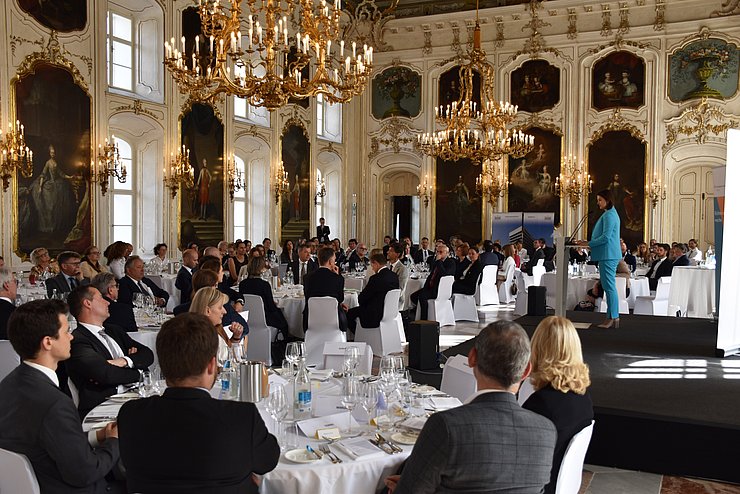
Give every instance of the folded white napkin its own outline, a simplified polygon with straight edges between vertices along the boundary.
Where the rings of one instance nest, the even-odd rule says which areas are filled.
[[[361,437],[351,438],[342,440],[334,443],[337,448],[354,460],[363,457],[368,457],[374,455],[383,455],[385,453],[371,443],[365,438]]]

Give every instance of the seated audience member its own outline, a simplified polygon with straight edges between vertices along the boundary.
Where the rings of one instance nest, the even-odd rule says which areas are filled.
[[[112,324],[120,327],[129,332],[134,332],[138,331],[134,313],[131,305],[118,302],[118,283],[113,274],[109,272],[105,272],[95,276],[91,281],[90,285],[97,289],[108,303],[109,316],[102,325],[105,326]]]
[[[371,256],[371,267],[375,274],[370,278],[358,296],[359,306],[348,310],[347,315],[349,328],[354,332],[356,328],[356,319],[359,318],[363,328],[378,328],[383,315],[385,296],[390,290],[399,289],[399,277],[387,266],[385,257],[381,253]],[[394,248],[390,247],[389,254]],[[392,245],[400,247],[397,243]]]
[[[456,280],[462,273],[471,263],[467,256],[468,252],[471,249],[467,243],[462,243],[455,248],[456,259],[455,262],[456,263],[455,274]]]
[[[67,372],[78,390],[80,416],[84,417],[90,410],[104,401],[107,397],[124,391],[123,385],[140,382],[140,370],[145,370],[153,363],[154,357],[152,351],[144,345],[135,341],[121,328],[115,325],[103,326],[108,316],[108,302],[104,300],[100,292],[91,286],[83,286],[71,291],[68,300],[70,313],[77,321],[70,358],[66,363]]]
[[[571,247],[569,251],[569,259],[572,263],[574,261],[579,264],[587,262],[589,255],[587,250],[583,247]]]
[[[292,272],[293,273],[294,283],[303,285],[305,276],[312,273],[318,269],[318,264],[311,257],[311,248],[308,244],[304,244],[298,247],[298,258],[293,263],[289,265]]]
[[[621,250],[624,262],[629,266],[631,272],[634,272],[636,270],[637,262],[637,258],[633,255],[632,255],[627,246],[624,239],[620,239]]]
[[[345,253],[341,246],[341,242],[338,238],[332,239],[332,246],[335,251],[335,263],[339,266],[344,265],[347,261],[346,256],[345,258]]]
[[[100,263],[101,252],[97,246],[92,246],[84,251],[80,266],[81,273],[84,278],[91,279],[95,276],[100,273],[109,271],[107,267]]]
[[[242,241],[236,241],[236,251],[234,255],[229,258],[227,265],[229,276],[233,282],[237,282],[239,278],[239,273],[242,267],[246,265],[248,261],[247,253],[249,252],[246,243]]]
[[[493,251],[498,257],[499,263],[497,264],[501,265],[502,262],[503,264],[504,257],[502,249],[503,249],[501,244],[498,241],[493,243]]]
[[[350,272],[362,270],[366,270],[369,266],[370,261],[368,257],[366,256],[367,252],[367,248],[364,243],[359,243],[353,253],[349,256],[348,260]]]
[[[386,479],[386,485],[396,494],[422,494],[442,492],[495,492],[540,493],[549,480],[554,448],[556,441],[556,431],[551,421],[518,405],[515,395],[519,388],[519,383],[529,375],[530,342],[526,333],[517,323],[510,321],[497,321],[481,331],[468,355],[468,363],[473,369],[478,391],[462,406],[430,415],[422,430],[400,476],[395,475]]]
[[[483,251],[479,257],[480,261],[484,266],[491,265],[499,265],[499,255],[493,252],[493,242],[490,240],[483,240]]]
[[[283,335],[288,335],[288,323],[281,309],[275,303],[271,285],[270,283],[261,278],[262,273],[267,270],[265,259],[259,257],[251,259],[247,265],[248,277],[240,282],[239,287],[239,292],[243,295],[247,294],[259,296],[262,299],[264,308],[266,321],[267,325],[277,328]]]
[[[527,250],[523,246],[523,245],[522,241],[517,241],[514,243],[515,253],[520,257],[521,261],[529,258],[529,254]]]
[[[680,243],[671,249],[672,255],[672,261],[673,267],[680,266],[690,266],[691,264],[689,257],[686,255],[687,249],[685,245]]]
[[[232,284],[237,283],[224,275],[226,274],[219,262],[218,259],[211,256],[205,256],[199,260],[198,270],[211,270],[217,274],[218,281],[217,285],[218,289],[228,297],[233,307],[233,311],[228,311],[227,317],[231,318],[243,310],[243,302],[237,291],[231,289]],[[243,325],[247,324],[240,316],[235,319]]]
[[[469,262],[466,268],[458,275],[457,275],[452,288],[452,292],[470,295],[474,295],[479,282],[480,276],[484,267],[480,261],[478,251],[472,247],[467,253],[467,258]]]
[[[58,265],[52,261],[46,248],[40,247],[33,250],[30,255],[30,259],[33,264],[29,274],[29,282],[34,283],[36,278],[43,275],[43,276],[50,277],[57,274],[59,271]]]
[[[430,273],[421,289],[411,294],[410,298],[413,303],[420,306],[420,314],[421,320],[426,320],[428,313],[428,300],[436,298],[439,286],[440,279],[444,276],[454,276],[455,270],[455,261],[449,258],[449,249],[445,244],[440,242],[436,246],[436,256],[435,260],[430,266]]]
[[[698,244],[696,240],[692,238],[688,242],[688,248],[687,257],[689,258],[691,265],[696,265],[702,260],[703,256],[702,251],[698,248]]]
[[[219,336],[219,358],[221,362],[228,358],[228,350],[234,344],[242,344],[245,351],[248,343],[248,339],[243,326],[237,322],[232,323],[229,327],[230,335],[226,331],[222,322],[225,311],[224,305],[228,303],[228,298],[215,287],[204,287],[194,292],[193,299],[189,309],[189,313],[201,314],[205,316],[210,320],[215,331]]]
[[[110,271],[115,275],[116,279],[119,279],[125,276],[125,265],[128,249],[128,244],[121,241],[116,241],[105,249],[103,254],[107,260],[107,265]]]
[[[193,296],[200,288],[208,286],[215,287],[224,294],[219,278],[224,273],[222,269],[218,272],[213,270],[219,267],[213,259],[202,263],[200,267],[193,276]],[[248,333],[248,325],[246,320],[241,316],[240,311],[244,308],[239,294],[228,288],[228,290],[235,293],[235,297],[239,299],[239,305],[235,306],[232,302],[228,301],[224,304],[225,313],[222,318],[221,322],[223,326],[229,326],[234,323],[238,323],[243,328],[245,333]],[[188,301],[177,306],[173,309],[173,313],[176,315],[189,311],[191,303],[192,302]]]
[[[167,258],[168,246],[164,243],[157,243],[153,249],[154,256],[150,262],[154,267],[157,274],[164,271],[169,262]]]
[[[635,257],[639,260],[644,264],[650,264],[652,261],[652,256],[648,248],[648,244],[644,242],[640,242],[637,247],[636,254],[635,252]]]
[[[92,431],[88,434],[83,433],[80,418],[72,400],[60,390],[56,370],[61,361],[69,358],[73,337],[68,325],[66,304],[58,300],[33,300],[19,307],[9,321],[8,334],[11,344],[22,361],[0,384],[0,401],[2,408],[0,415],[0,447],[26,456],[30,461],[42,493],[75,493],[124,492],[123,486],[107,483],[105,477],[119,460],[118,430],[115,423],[109,423],[104,428]]]
[[[429,248],[429,240],[427,237],[423,237],[417,250],[414,254],[413,259],[416,264],[424,262],[424,263],[431,264],[434,260],[434,250]]]
[[[175,283],[175,287],[180,290],[181,294],[180,301],[189,301],[191,296],[192,288],[192,279],[193,271],[197,265],[198,261],[198,255],[197,251],[187,249],[182,253],[182,265],[178,271]]]
[[[82,277],[80,270],[81,258],[78,253],[70,251],[60,253],[57,259],[60,269],[60,273],[46,281],[47,296],[51,297],[55,291],[60,294],[69,292],[78,286],[89,284],[89,280]]]
[[[126,260],[125,267],[125,276],[119,279],[119,296],[118,301],[126,304],[133,305],[133,297],[135,293],[140,293],[152,297],[156,305],[162,307],[166,306],[169,296],[167,292],[159,287],[152,281],[148,278],[144,276],[144,261],[138,256],[131,256]]]
[[[208,391],[214,386],[218,373],[216,355],[219,343],[209,320],[200,314],[183,314],[165,323],[157,336],[157,349],[160,365],[166,377],[168,386],[163,395],[126,402],[119,412],[118,421],[121,432],[120,448],[122,461],[126,465],[127,485],[130,492],[162,494],[192,492],[219,494],[258,492],[255,474],[264,474],[276,468],[280,455],[280,448],[274,436],[269,433],[256,407],[253,403],[212,399]]]
[[[412,256],[411,245],[410,240],[405,240],[399,243],[402,247],[403,251],[399,260],[402,264],[408,268],[410,268],[414,263]]]
[[[497,281],[502,282],[506,280],[507,274],[511,271],[513,272],[517,266],[516,263],[515,256],[517,255],[515,249],[514,245],[510,244],[506,244],[503,249],[504,259],[503,265],[497,274]]]
[[[658,280],[662,277],[667,276],[671,276],[673,265],[671,261],[667,258],[669,247],[667,244],[656,244],[656,254],[657,258],[653,263],[650,269],[646,275],[651,290],[656,290],[657,288]]]
[[[280,264],[289,264],[293,263],[296,258],[296,254],[294,248],[294,244],[292,240],[288,239],[284,241],[282,251],[280,255]]]
[[[534,251],[531,256],[527,264],[527,273],[531,275],[532,273],[532,268],[538,264],[539,260],[543,260],[543,263],[546,258],[545,250],[546,244],[544,239],[540,238],[533,241]]]
[[[581,430],[589,425],[594,418],[592,401],[587,389],[590,385],[589,370],[583,359],[579,337],[571,321],[563,317],[551,316],[541,321],[537,327],[531,341],[532,354],[530,379],[536,391],[524,403],[523,408],[539,414],[551,420],[555,426],[557,434],[549,483],[545,487],[545,494],[554,494],[558,475],[564,454],[571,439]]]
[[[410,268],[404,265],[400,256],[409,248],[407,243],[392,243],[387,256],[390,269],[397,275],[398,279],[399,287],[401,291],[399,309],[403,311],[407,309],[403,304],[407,284],[410,274]]]
[[[309,299],[313,297],[330,296],[335,298],[338,303],[338,311],[339,327],[341,331],[346,331],[348,326],[346,312],[348,309],[344,302],[344,279],[341,275],[337,273],[338,269],[334,263],[335,256],[332,248],[325,247],[320,249],[318,254],[320,267],[312,273],[306,275],[304,282],[304,294],[306,302],[303,314],[303,323],[304,331],[307,327],[309,310]]]
[[[8,321],[15,308],[15,302],[17,294],[17,282],[12,271],[8,268],[4,266],[0,268],[0,340],[7,340],[7,329]]]

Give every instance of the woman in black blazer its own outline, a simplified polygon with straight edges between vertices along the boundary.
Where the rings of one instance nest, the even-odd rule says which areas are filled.
[[[588,367],[583,361],[580,339],[571,321],[563,317],[551,316],[541,321],[536,329],[531,341],[532,353],[531,358],[532,372],[530,378],[535,391],[524,404],[523,407],[548,418],[554,423],[558,433],[554,453],[550,483],[545,486],[545,494],[553,494],[563,456],[572,437],[585,427],[589,425],[593,419],[593,405],[587,389],[590,384],[589,371]]]
[[[252,257],[247,264],[247,269],[248,277],[240,282],[239,287],[239,291],[242,295],[247,294],[256,295],[262,298],[267,325],[277,328],[282,334],[288,334],[288,324],[282,311],[275,303],[270,283],[261,278],[262,273],[267,269],[264,257]]]

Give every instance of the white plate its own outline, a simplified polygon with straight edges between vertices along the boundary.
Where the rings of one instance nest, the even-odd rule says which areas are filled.
[[[316,456],[305,449],[298,448],[286,452],[284,455],[286,459],[292,462],[301,464],[312,463],[320,460]]]
[[[397,443],[404,445],[414,445],[416,442],[419,436],[416,434],[407,433],[403,432],[398,432],[391,435],[391,440]]]

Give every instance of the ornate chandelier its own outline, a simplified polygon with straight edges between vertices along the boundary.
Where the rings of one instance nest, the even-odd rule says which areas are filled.
[[[275,174],[273,188],[274,186],[275,198],[275,203],[279,204],[281,196],[288,193],[290,189],[288,177],[288,173],[285,171],[283,162],[281,162]]]
[[[316,190],[314,198],[314,205],[318,205],[320,197],[322,200],[326,195],[326,189],[325,180],[323,177],[319,179],[317,176],[316,183]]]
[[[14,126],[10,121],[8,131],[3,138],[1,129],[0,131],[0,149],[2,149],[2,155],[0,158],[0,177],[3,183],[3,191],[7,190],[10,184],[10,180],[16,170],[21,173],[24,178],[30,178],[33,173],[33,166],[32,159],[33,153],[25,143],[24,132],[24,127],[17,119]]]
[[[190,150],[185,148],[183,144],[177,155],[171,153],[169,173],[165,173],[165,185],[169,188],[173,199],[176,197],[181,185],[188,190],[194,186],[194,170],[190,163],[189,156]]]
[[[661,181],[657,177],[657,173],[654,173],[652,181],[646,185],[646,193],[651,203],[653,209],[656,208],[659,201],[664,201],[667,195],[666,190]]]
[[[235,193],[245,188],[245,184],[243,180],[241,170],[237,169],[233,154],[226,164],[226,178],[230,199],[233,203],[234,195]]]
[[[477,163],[498,159],[505,155],[520,157],[532,150],[534,143],[534,137],[516,129],[508,129],[517,115],[517,107],[507,102],[496,100],[494,88],[495,73],[494,68],[487,60],[485,51],[481,47],[481,33],[477,10],[473,49],[461,58],[466,62],[461,65],[459,74],[460,90],[460,98],[447,105],[441,105],[435,109],[435,121],[444,129],[418,135],[418,144],[424,153],[431,156],[454,161],[465,158]],[[480,91],[474,95],[474,79],[477,74],[480,78]]]
[[[340,32],[341,0],[335,0],[330,4],[323,0],[225,0],[226,7],[218,0],[198,0],[202,34],[194,38],[194,48],[190,53],[186,49],[186,38],[182,37],[178,46],[173,38],[165,44],[165,63],[182,92],[199,101],[213,100],[225,94],[247,99],[250,105],[274,110],[286,104],[289,98],[303,98],[322,94],[329,103],[345,103],[365,89],[372,71],[373,48],[366,45],[359,47],[353,42],[345,47],[345,40],[339,40]],[[246,19],[242,19],[242,2],[246,3],[249,13]],[[242,23],[248,28],[242,34]]]
[[[576,157],[571,155],[570,157],[563,157],[561,164],[561,172],[559,177],[556,177],[554,189],[555,193],[558,197],[566,197],[572,208],[576,208],[580,202],[583,195],[591,192],[593,182],[589,174],[585,173],[583,161],[579,164]]]
[[[497,161],[487,161],[483,163],[482,173],[476,179],[476,193],[482,197],[486,197],[489,204],[495,204],[498,197],[503,197],[508,190],[509,181],[505,176],[503,172],[503,167],[499,168]]]
[[[115,136],[111,135],[111,140],[105,139],[105,143],[98,146],[97,167],[93,162],[92,171],[92,177],[94,182],[98,182],[101,188],[102,195],[105,195],[109,186],[109,180],[112,176],[117,179],[119,183],[126,183],[127,171],[125,165],[121,163],[118,145],[115,142]]]

